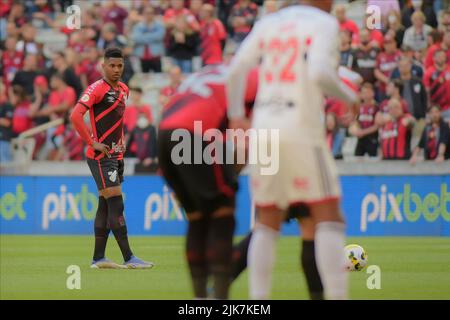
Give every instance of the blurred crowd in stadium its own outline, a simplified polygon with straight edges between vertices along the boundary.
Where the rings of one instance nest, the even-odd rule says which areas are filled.
[[[82,90],[102,76],[100,66],[103,49],[113,46],[122,48],[126,57],[123,81],[130,85],[131,93],[125,116],[127,156],[138,158],[144,167],[154,165],[156,157],[155,139],[158,113],[186,75],[198,69],[199,65],[221,64],[226,47],[237,47],[245,38],[258,18],[276,11],[288,1],[272,0],[144,0],[140,1],[0,0],[0,52],[1,56],[0,85],[0,161],[12,161],[11,140],[27,130],[56,119],[66,119]],[[334,12],[341,26],[340,41],[340,65],[359,74],[358,80],[346,81],[361,94],[360,114],[357,122],[351,122],[348,106],[332,98],[326,100],[326,128],[329,144],[336,158],[342,158],[344,142],[350,137],[356,137],[355,155],[417,161],[420,150],[424,150],[425,159],[440,161],[450,158],[449,133],[450,107],[450,0],[369,0],[363,3],[368,6],[377,5],[381,11],[381,24],[373,29],[373,15],[367,13],[359,25],[347,17],[345,5],[337,5]],[[33,159],[58,160],[83,160],[85,146],[66,120],[63,124],[35,134]],[[158,90],[157,108],[145,99],[146,82],[158,81],[157,74],[163,74],[170,80]],[[81,28],[72,30],[66,26],[67,16],[66,9],[73,4],[81,5]],[[55,43],[52,35],[63,35],[64,43]],[[52,32],[50,37],[41,37],[48,31]]]

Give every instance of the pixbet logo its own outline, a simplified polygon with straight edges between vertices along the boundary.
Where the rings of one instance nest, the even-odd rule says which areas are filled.
[[[23,207],[24,204],[27,199],[27,194],[23,190],[23,184],[17,184],[15,193],[9,192],[3,194],[0,198],[0,214],[4,220],[13,220],[16,216],[21,220],[26,220],[26,213]]]
[[[67,192],[67,185],[60,185],[60,194],[54,193],[49,193],[44,199],[42,209],[43,214],[42,217],[42,230],[48,230],[50,226],[50,222],[58,220],[63,221],[72,220],[79,221],[83,218],[89,221],[94,219],[97,206],[97,196],[94,194],[89,192],[87,185],[81,185],[81,191],[77,193],[73,193]]]
[[[146,200],[145,205],[144,228],[146,230],[150,230],[152,227],[154,221],[162,220],[167,221],[185,221],[184,213],[178,204],[173,194],[169,190],[166,185],[164,186],[162,195],[158,193],[154,193],[150,194]]]
[[[389,193],[386,185],[382,185],[380,189],[380,194],[370,193],[365,196],[361,205],[361,218],[360,229],[363,233],[367,231],[369,223],[377,221],[382,222],[390,222],[394,221],[401,223],[405,220],[409,222],[416,222],[422,215],[427,222],[434,222],[441,216],[445,221],[450,222],[450,212],[447,211],[447,203],[450,202],[450,194],[447,190],[447,184],[443,183],[440,187],[440,194],[433,193],[429,193],[421,197],[419,194],[411,192],[411,184],[404,184],[403,193],[393,194],[395,193]]]

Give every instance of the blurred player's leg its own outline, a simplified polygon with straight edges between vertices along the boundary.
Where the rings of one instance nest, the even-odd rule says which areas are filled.
[[[232,271],[231,275],[232,281],[235,281],[239,276],[247,267],[247,262],[248,250],[253,233],[254,232],[250,232],[249,234],[236,245],[233,247],[232,264]]]
[[[105,251],[108,238],[110,230],[107,226],[108,218],[108,208],[106,199],[102,196],[99,196],[98,208],[96,214],[94,223],[95,245],[93,259],[95,261],[105,258]]]
[[[195,213],[187,213],[188,221],[188,227],[185,250],[191,276],[194,293],[196,299],[205,299],[207,296],[207,290],[208,270],[206,256],[206,243],[208,232],[208,218],[201,215],[201,214],[197,212]]]
[[[315,244],[314,240],[315,232],[315,225],[313,219],[309,217],[302,217],[298,219],[301,231],[302,237],[301,261],[301,265],[304,272],[308,287],[309,294],[311,300],[323,300],[323,288],[320,276],[317,267],[315,256]]]
[[[272,274],[275,262],[276,244],[279,234],[280,225],[283,219],[282,211],[276,208],[260,208],[258,211],[258,220],[255,226],[250,244],[248,256],[249,274],[249,290],[251,299],[268,299],[270,295],[272,278]]]
[[[311,213],[316,223],[315,241],[316,247],[315,246],[317,266],[322,280],[326,298],[334,300],[347,299],[348,284],[347,273],[344,267],[345,225],[344,221],[340,213],[339,204],[339,200],[331,200],[327,202],[310,205]]]
[[[235,225],[234,208],[221,208],[212,213],[209,223],[209,228],[207,246],[207,256],[208,264],[214,283],[214,298],[219,299],[228,299],[229,288],[231,281],[232,254],[233,244],[233,237]]]

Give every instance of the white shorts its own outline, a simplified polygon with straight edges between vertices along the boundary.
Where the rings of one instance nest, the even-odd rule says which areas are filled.
[[[340,184],[336,165],[331,153],[326,143],[318,144],[308,144],[298,141],[286,141],[279,144],[279,165],[276,174],[262,175],[260,170],[268,167],[258,164],[250,166],[251,187],[255,203],[257,207],[275,207],[285,210],[291,205],[302,203],[311,204],[323,202],[340,198],[341,194]]]

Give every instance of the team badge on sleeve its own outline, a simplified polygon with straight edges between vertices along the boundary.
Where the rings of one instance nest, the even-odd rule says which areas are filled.
[[[84,94],[81,99],[82,102],[86,102],[89,101],[90,98],[88,94]]]

